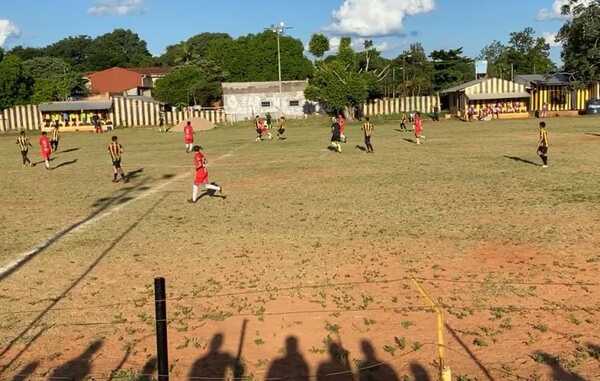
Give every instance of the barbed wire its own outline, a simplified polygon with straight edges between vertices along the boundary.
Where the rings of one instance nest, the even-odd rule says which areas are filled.
[[[286,287],[277,287],[258,290],[252,290],[215,294],[208,294],[189,296],[172,297],[164,300],[156,300],[142,301],[141,298],[137,299],[131,299],[121,302],[78,307],[62,307],[49,309],[8,311],[0,312],[0,316],[5,315],[11,315],[35,313],[54,311],[70,311],[102,309],[112,308],[132,304],[136,308],[141,308],[155,302],[177,302],[185,300],[208,299],[223,297],[237,296],[302,290],[309,289],[348,287],[362,285],[392,284],[407,281],[414,279],[424,282],[436,282],[466,284],[500,284],[530,286],[562,286],[566,287],[587,286],[600,286],[600,283],[582,282],[534,282],[475,280],[459,280],[443,278],[407,277],[386,280],[360,281],[336,283],[328,283],[309,285],[302,285]]]

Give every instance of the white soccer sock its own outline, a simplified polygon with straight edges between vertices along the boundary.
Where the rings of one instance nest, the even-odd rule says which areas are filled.
[[[222,189],[218,186],[216,186],[212,184],[205,184],[204,187],[209,190],[218,191],[219,191]]]
[[[48,170],[50,167],[49,161],[47,160],[45,160],[45,165]]]
[[[194,184],[193,186],[193,190],[192,201],[195,202],[196,202],[198,198],[199,186],[198,186]]]

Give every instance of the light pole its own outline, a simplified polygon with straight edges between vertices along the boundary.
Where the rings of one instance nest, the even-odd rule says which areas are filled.
[[[277,38],[278,63],[278,73],[279,83],[280,101],[281,103],[282,87],[282,78],[281,57],[280,36],[285,33],[285,31],[292,28],[285,25],[283,21],[278,24],[274,24],[267,28],[276,34]]]

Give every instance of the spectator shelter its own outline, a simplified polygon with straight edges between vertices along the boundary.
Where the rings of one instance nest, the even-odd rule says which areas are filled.
[[[570,112],[577,112],[585,109],[588,102],[592,99],[600,99],[600,83],[595,83],[588,86],[580,87],[575,86],[570,75],[565,73],[558,73],[549,75],[537,74],[516,76],[516,82],[524,85],[530,92],[532,97],[530,109],[537,112],[541,111],[545,108],[550,112],[556,115],[565,114]]]
[[[469,118],[469,115],[479,117],[496,117],[502,119],[529,117],[528,111],[530,98],[530,94],[526,90],[526,86],[522,84],[497,78],[483,78],[459,85],[445,90],[440,93],[442,98],[442,104],[449,109],[450,113],[466,119]]]
[[[42,128],[49,128],[53,126],[57,123],[63,130],[72,130],[76,131],[83,130],[93,130],[92,123],[94,115],[98,116],[100,122],[103,126],[110,127],[114,124],[111,118],[112,100],[99,100],[95,101],[80,101],[41,103],[38,107],[42,117]]]

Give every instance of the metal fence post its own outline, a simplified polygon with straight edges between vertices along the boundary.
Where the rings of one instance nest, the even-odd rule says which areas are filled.
[[[165,278],[155,278],[154,282],[155,296],[155,316],[156,328],[157,350],[158,381],[169,381],[168,343],[167,332],[166,294]]]

